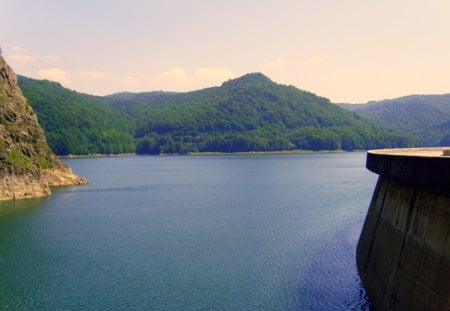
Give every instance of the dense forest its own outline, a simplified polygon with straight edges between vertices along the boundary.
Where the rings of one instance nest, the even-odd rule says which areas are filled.
[[[372,120],[381,124],[385,127],[401,132],[409,134],[417,138],[422,146],[450,146],[450,93],[443,95],[412,95],[390,100],[386,100],[355,105],[347,104],[341,106],[359,115]]]
[[[103,97],[88,95],[69,90],[54,82],[19,77],[19,85],[35,110],[44,129],[50,146],[57,155],[78,154],[111,154],[134,152],[141,154],[212,152],[307,150],[348,150],[414,146],[417,142],[410,136],[385,129],[334,104],[327,99],[291,86],[276,84],[260,73],[253,73],[224,83],[220,86],[187,93],[161,92],[137,93],[120,93]]]
[[[188,93],[169,93],[157,92],[133,94],[129,93],[122,93],[109,96],[111,106],[126,114],[135,121],[136,126],[137,152],[150,154],[169,153],[259,151],[270,151],[300,149],[307,150],[347,150],[411,146],[416,143],[412,138],[394,131],[388,131],[333,104],[326,99],[290,86],[276,84],[260,73],[253,73],[225,83],[221,86]]]
[[[114,154],[135,152],[134,126],[127,116],[118,112],[105,104],[105,98],[78,93],[65,88],[58,83],[45,80],[37,80],[19,76],[18,81],[20,88],[31,104],[38,116],[39,122],[44,129],[50,148],[58,155],[79,154]]]

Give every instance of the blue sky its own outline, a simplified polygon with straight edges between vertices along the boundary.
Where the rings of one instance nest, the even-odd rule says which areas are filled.
[[[32,77],[60,81],[65,87],[92,94],[106,94],[122,91],[140,91],[167,90],[184,91],[219,85],[224,81],[251,72],[260,71],[279,83],[290,84],[328,98],[335,102],[363,102],[411,94],[450,93],[450,0],[399,0],[393,1],[319,0],[313,1],[295,0],[243,0],[237,1],[197,0],[103,1],[11,0],[2,2],[2,18],[0,22],[0,44],[6,59],[17,73]]]

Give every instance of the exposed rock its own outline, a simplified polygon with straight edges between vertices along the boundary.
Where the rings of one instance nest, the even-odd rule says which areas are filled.
[[[74,175],[69,167],[58,159],[48,146],[44,133],[38,122],[37,117],[16,83],[18,78],[0,55],[0,200],[6,200],[46,196],[51,194],[50,186],[76,185],[87,184],[86,179]]]
[[[64,165],[50,169],[45,169],[41,171],[42,176],[45,181],[49,183],[47,184],[52,187],[57,186],[76,185],[80,185],[87,184],[87,180],[74,174],[68,166],[64,164]]]

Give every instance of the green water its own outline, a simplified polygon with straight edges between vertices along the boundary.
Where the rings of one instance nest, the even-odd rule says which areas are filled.
[[[88,178],[89,186],[60,188],[49,198],[0,204],[0,309],[103,310],[331,310],[367,309],[367,302],[357,274],[355,259],[355,248],[377,177],[364,169],[365,153],[346,154],[168,157],[137,156],[133,157],[70,159],[65,160],[77,173]]]

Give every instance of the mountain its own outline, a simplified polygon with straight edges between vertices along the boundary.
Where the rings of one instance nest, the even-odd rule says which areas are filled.
[[[136,126],[137,152],[150,154],[169,153],[206,152],[265,151],[299,149],[316,150],[331,150],[340,149],[347,150],[389,147],[402,147],[414,145],[414,140],[407,136],[392,131],[388,131],[333,104],[327,99],[291,86],[276,84],[261,73],[252,73],[224,83],[220,86],[187,93],[167,93],[161,92],[139,93],[121,93],[108,96],[108,104],[115,109],[127,115],[134,121]]]
[[[446,146],[450,145],[450,93],[443,95],[414,95],[393,99],[354,105],[350,104],[346,104],[340,105],[344,108],[354,112],[358,115],[375,121],[388,128],[415,136],[423,146]]]
[[[35,113],[17,85],[17,77],[0,55],[0,186],[0,200],[5,200],[25,198],[45,196],[51,193],[50,186],[80,184],[87,183],[84,179],[74,175],[68,166],[61,162],[49,148],[43,131],[39,124]]]
[[[75,92],[63,87],[58,83],[45,80],[37,80],[19,76],[18,81],[23,93],[28,99],[39,117],[39,121],[44,129],[51,149],[58,155],[79,154],[107,154],[130,153],[135,151],[134,132],[133,124],[127,117],[108,106],[105,98]]]

